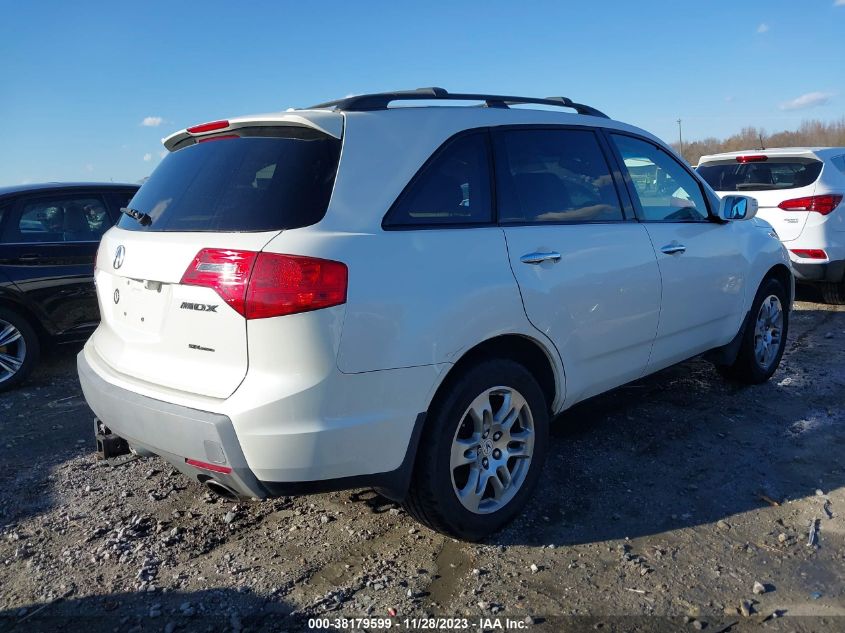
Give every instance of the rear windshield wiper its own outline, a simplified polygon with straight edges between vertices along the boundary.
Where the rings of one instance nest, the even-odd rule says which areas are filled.
[[[146,213],[130,208],[121,208],[120,211],[126,215],[134,219],[139,222],[143,226],[147,226],[151,224],[152,220],[150,216]]]

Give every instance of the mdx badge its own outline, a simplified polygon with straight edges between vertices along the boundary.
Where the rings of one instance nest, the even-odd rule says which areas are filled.
[[[113,268],[118,269],[122,266],[125,256],[125,248],[123,245],[119,245],[115,252],[115,256],[113,262]]]
[[[219,304],[209,304],[186,302],[182,302],[180,308],[189,310],[209,312],[215,312]]]

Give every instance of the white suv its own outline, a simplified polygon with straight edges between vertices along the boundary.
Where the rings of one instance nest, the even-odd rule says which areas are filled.
[[[499,528],[522,508],[542,471],[550,418],[574,403],[707,351],[725,374],[749,383],[765,382],[775,370],[783,353],[793,289],[788,256],[769,226],[754,219],[755,201],[737,195],[721,200],[658,138],[567,99],[451,94],[439,88],[347,98],[307,109],[218,121],[189,128],[164,139],[169,153],[101,242],[95,275],[103,321],[78,357],[79,376],[103,441],[124,438],[139,455],[156,454],[220,493],[255,497],[370,486],[405,504],[416,517],[438,531],[475,540]],[[392,102],[435,101],[420,107],[389,107]]]
[[[820,289],[825,300],[830,303],[845,304],[845,206],[842,202],[845,191],[845,147],[829,148],[780,148],[734,152],[702,156],[697,171],[719,195],[731,195],[737,192],[754,196],[759,201],[759,216],[770,223],[789,250],[795,276],[799,281],[811,283]]]

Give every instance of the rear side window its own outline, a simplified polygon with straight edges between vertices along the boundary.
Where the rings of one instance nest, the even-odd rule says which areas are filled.
[[[832,158],[831,161],[837,168],[841,172],[845,175],[845,155],[841,155]]]
[[[3,241],[9,243],[97,242],[111,225],[111,220],[102,199],[96,196],[84,195],[59,197],[25,200],[18,213],[12,214],[4,229]]]
[[[319,222],[326,213],[336,174],[341,144],[339,140],[309,129],[279,126],[266,133],[274,136],[226,135],[190,145],[168,154],[129,203],[130,208],[150,215],[151,222],[146,226],[123,214],[117,225],[128,230],[179,232],[184,231],[225,231],[240,232],[277,230],[303,227]]]
[[[383,224],[387,227],[409,227],[451,225],[468,225],[487,224],[492,222],[489,158],[487,133],[479,132],[460,136],[450,141],[435,154],[400,197],[388,213]]]
[[[799,188],[811,185],[818,179],[822,168],[822,162],[808,158],[785,158],[769,157],[765,160],[739,163],[735,158],[729,161],[703,164],[698,167],[697,171],[706,182],[716,191],[757,191]]]
[[[623,135],[613,134],[611,136],[619,151],[632,183],[639,202],[643,220],[650,221],[688,222],[706,220],[709,215],[701,187],[695,178],[676,160],[666,152],[646,141]]]
[[[623,219],[621,207],[609,168],[594,132],[588,130],[534,129],[504,131],[496,134],[497,189],[500,221],[517,223],[568,222],[598,222],[619,221]]]

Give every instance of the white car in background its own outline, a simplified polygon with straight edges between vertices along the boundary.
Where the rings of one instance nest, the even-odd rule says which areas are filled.
[[[754,222],[755,200],[742,196],[719,197],[657,137],[568,99],[456,94],[437,88],[417,91],[356,96],[302,110],[224,120],[187,128],[164,139],[168,153],[98,249],[96,280],[103,321],[78,357],[80,380],[104,446],[121,437],[140,455],[158,455],[219,493],[255,497],[369,486],[405,503],[412,515],[433,528],[461,538],[478,539],[496,530],[520,512],[542,472],[550,417],[580,401],[704,352],[727,376],[749,384],[762,383],[775,372],[784,350],[793,288],[788,256],[769,226]],[[391,107],[393,103],[423,100],[444,105]],[[515,103],[556,107],[558,111],[509,107]]]
[[[756,198],[759,204],[758,216],[770,223],[788,249],[796,280],[817,285],[828,303],[845,304],[845,206],[842,202],[845,191],[845,147],[828,147],[824,148],[777,148],[724,153],[702,156],[696,170],[719,195],[747,194]]]

